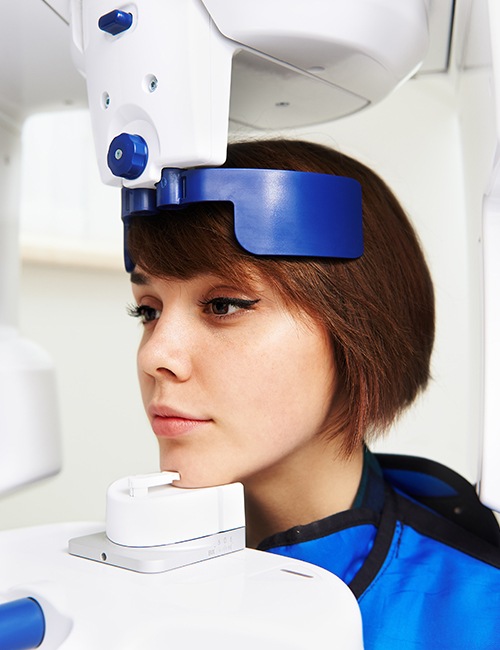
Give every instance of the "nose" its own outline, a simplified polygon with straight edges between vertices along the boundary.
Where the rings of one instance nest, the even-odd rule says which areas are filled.
[[[193,366],[192,362],[193,340],[191,330],[186,320],[163,312],[151,331],[146,330],[138,350],[138,369],[140,373],[144,373],[158,380],[169,378],[178,381],[186,381],[191,377]]]

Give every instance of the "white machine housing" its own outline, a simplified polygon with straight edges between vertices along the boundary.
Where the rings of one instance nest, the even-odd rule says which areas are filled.
[[[238,0],[144,0],[117,5],[113,0],[70,0],[74,62],[86,77],[99,170],[104,183],[134,187],[153,187],[160,178],[162,168],[223,164],[226,157],[229,115],[234,122],[260,128],[273,129],[322,122],[355,112],[384,97],[419,68],[429,45],[428,0],[350,0],[313,0],[294,4],[292,11],[288,0]],[[122,132],[143,137],[148,147],[148,162],[139,177],[124,180],[112,174],[106,161],[110,142]],[[131,27],[115,36],[98,28],[99,18],[116,9],[132,15]]]
[[[0,573],[2,577],[0,604],[21,598],[34,597],[42,606],[46,620],[46,633],[39,650],[100,650],[117,649],[138,650],[175,647],[191,650],[202,648],[209,650],[252,650],[259,648],[266,650],[325,650],[331,647],[334,638],[337,650],[363,650],[361,615],[355,597],[347,586],[336,576],[322,568],[274,554],[246,549],[171,571],[152,575],[129,571],[71,556],[66,551],[68,538],[95,534],[102,525],[85,523],[66,523],[3,532],[0,536]]]
[[[490,33],[488,39],[491,44],[490,61],[492,80],[492,91],[496,109],[494,155],[493,166],[483,202],[483,252],[484,274],[483,298],[484,320],[484,338],[483,342],[484,354],[484,414],[479,491],[481,502],[500,513],[500,474],[499,470],[500,448],[500,403],[499,399],[500,381],[500,201],[500,42],[495,29],[500,23],[500,8],[498,2],[490,0],[488,4]]]

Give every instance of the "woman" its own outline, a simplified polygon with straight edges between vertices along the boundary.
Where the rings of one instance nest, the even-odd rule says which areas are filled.
[[[406,458],[374,457],[365,444],[384,432],[427,384],[434,333],[434,304],[432,282],[414,230],[388,187],[369,169],[345,155],[306,142],[266,141],[230,145],[225,168],[293,170],[349,177],[362,186],[364,254],[356,259],[249,254],[235,241],[232,207],[225,201],[201,202],[160,215],[130,218],[127,249],[136,266],[131,276],[136,304],[130,311],[145,324],[138,355],[139,380],[146,409],[159,443],[162,470],[180,471],[180,486],[193,487],[240,481],[245,485],[248,545],[309,561],[331,570],[346,582],[357,596],[363,617],[366,648],[500,648],[499,533],[492,514],[478,503],[471,487],[446,468]],[[254,197],[255,212],[259,211],[259,196]]]

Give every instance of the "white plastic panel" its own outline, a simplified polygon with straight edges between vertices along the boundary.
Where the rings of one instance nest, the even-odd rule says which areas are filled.
[[[0,112],[6,115],[20,124],[29,115],[37,111],[68,109],[75,106],[86,107],[85,82],[74,67],[70,55],[70,35],[68,26],[56,12],[59,8],[62,12],[66,3],[61,0],[55,3],[54,10],[42,0],[27,0],[17,1],[5,0],[2,4],[2,19],[0,23]]]
[[[418,74],[427,73],[446,72],[449,62],[452,35],[453,31],[454,0],[429,0],[429,34],[430,38],[429,45],[424,61],[420,69]]]
[[[500,512],[500,254],[500,168],[497,168],[494,191],[485,201],[484,218],[484,320],[484,426],[480,491],[481,500],[488,506]]]
[[[480,494],[482,501],[500,513],[500,284],[500,6],[496,0],[488,0],[490,34],[484,34],[491,37],[491,77],[492,93],[496,108],[496,149],[493,167],[484,203],[483,226],[484,270],[484,424]]]
[[[61,452],[59,436],[59,419],[54,367],[49,355],[36,344],[19,336],[15,329],[5,328],[0,325],[0,494],[52,475],[58,472],[61,466]]]
[[[304,1],[276,0],[256,0],[236,2],[232,0],[202,0],[220,31],[228,38],[303,71],[308,71],[319,78],[372,101],[381,99],[420,65],[427,51],[429,41],[427,0],[349,0],[310,0]]]
[[[54,369],[49,356],[36,344],[21,337],[18,331],[19,265],[18,224],[21,185],[20,134],[15,126],[0,113],[0,494],[7,492],[55,473],[60,470],[61,454],[59,439],[59,428]]]
[[[220,165],[225,160],[227,144],[231,63],[234,47],[215,29],[203,5],[197,0],[170,1],[149,0],[121,5],[119,9],[133,16],[129,29],[117,35],[106,33],[98,27],[99,19],[117,8],[114,0],[71,0],[71,23],[75,61],[85,72],[98,163],[102,179],[106,184],[133,187],[152,187],[159,181],[162,167],[190,167],[202,164]],[[148,148],[147,165],[139,177],[126,180],[113,175],[108,167],[107,156],[110,142],[123,132],[144,138]]]
[[[361,618],[357,602],[348,587],[332,573],[307,563],[272,554],[247,549],[157,575],[146,575],[71,556],[67,552],[68,538],[98,532],[99,524],[62,524],[0,533],[0,574],[2,578],[0,603],[22,597],[35,597],[42,605],[47,617],[47,633],[40,650],[81,650],[115,648],[134,650],[169,648],[221,650],[254,650],[258,648],[265,650],[324,650],[331,648],[333,638],[337,650],[363,650]]]
[[[368,100],[332,84],[320,81],[312,75],[302,74],[291,66],[286,67],[269,58],[255,55],[252,51],[242,50],[233,59],[231,90],[230,119],[233,123],[261,129],[281,129],[323,122],[361,110],[369,104]]]

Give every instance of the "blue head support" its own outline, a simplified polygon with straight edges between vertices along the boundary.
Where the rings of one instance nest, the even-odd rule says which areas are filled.
[[[164,169],[156,189],[122,189],[122,217],[125,227],[125,265],[129,273],[135,267],[127,252],[127,232],[131,218],[143,215],[160,215],[171,210],[194,203],[212,201],[225,201],[233,204],[235,237],[242,248],[255,255],[342,258],[358,258],[363,252],[361,186],[355,179],[318,173],[267,169],[202,168],[189,170]]]

